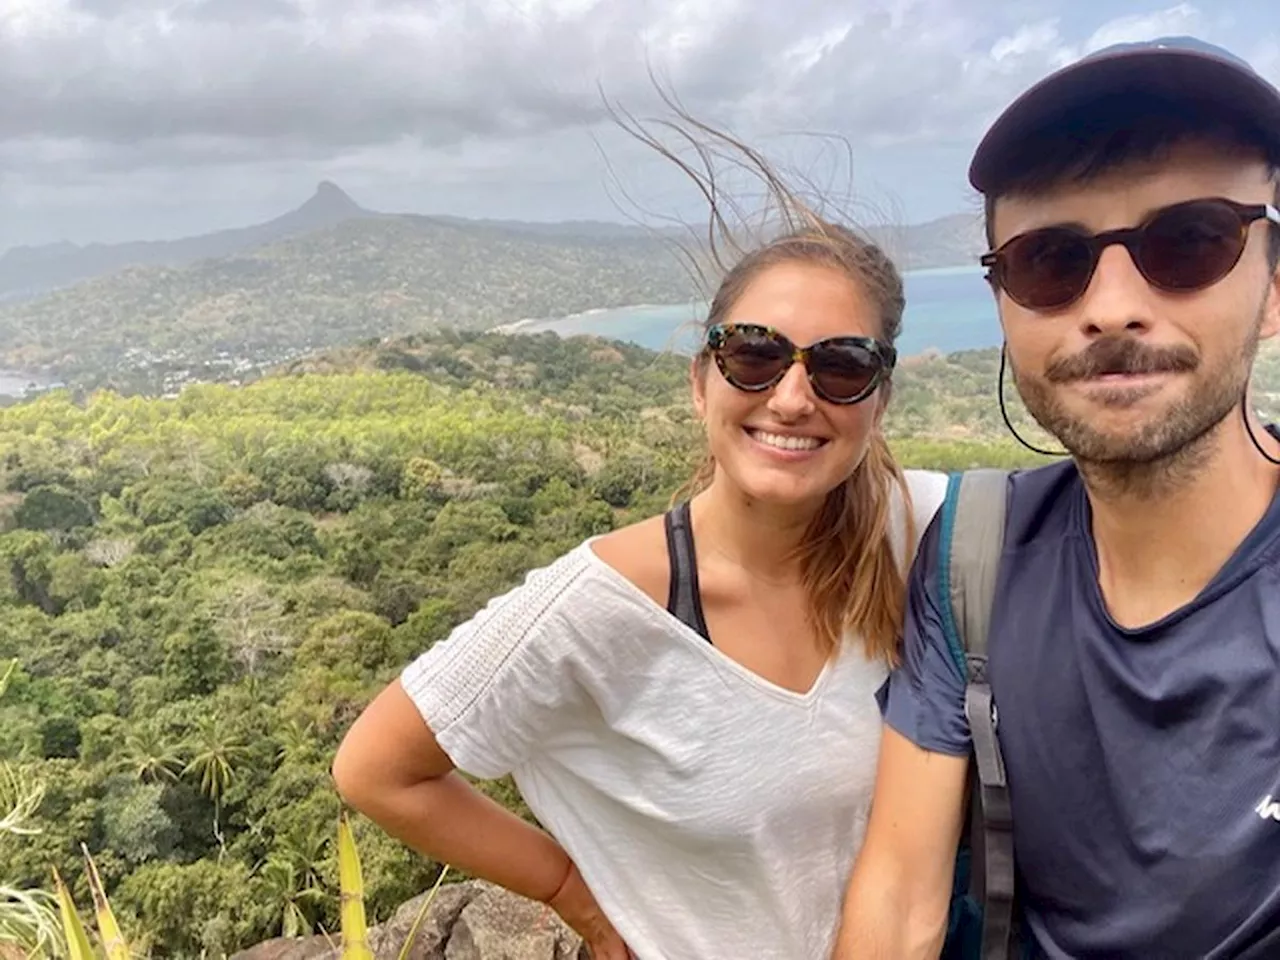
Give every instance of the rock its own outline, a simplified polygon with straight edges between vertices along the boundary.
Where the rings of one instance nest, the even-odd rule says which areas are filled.
[[[230,960],[322,960],[336,960],[340,954],[336,941],[332,944],[322,936],[302,938],[277,938],[260,943],[246,950],[232,954]]]
[[[580,940],[550,909],[489,884],[477,883],[478,893],[463,909],[454,926],[445,951],[444,960],[574,960],[580,952]]]
[[[463,882],[442,886],[436,895],[414,938],[414,943],[407,956],[408,960],[445,960],[445,949],[452,931],[462,911],[479,893],[474,883]],[[371,932],[370,941],[374,948],[377,960],[396,960],[429,893],[425,893],[402,905],[388,921]]]
[[[467,881],[441,886],[419,926],[407,960],[590,960],[581,939],[549,908],[483,881]],[[270,940],[233,955],[230,960],[340,960],[340,936],[335,930],[333,943],[323,937]],[[388,921],[369,930],[369,941],[377,960],[396,960],[428,894],[423,894],[401,905]]]

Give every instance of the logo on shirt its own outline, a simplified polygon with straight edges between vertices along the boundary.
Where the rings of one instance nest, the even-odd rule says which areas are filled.
[[[1255,811],[1263,820],[1269,819],[1280,823],[1280,799],[1273,799],[1272,795],[1268,795],[1262,799]]]

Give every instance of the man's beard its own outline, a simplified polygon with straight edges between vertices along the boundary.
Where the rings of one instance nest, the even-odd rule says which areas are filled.
[[[1213,371],[1201,370],[1198,356],[1188,346],[1153,348],[1132,337],[1113,337],[1096,341],[1084,351],[1050,364],[1042,378],[1020,377],[1014,367],[1015,384],[1031,416],[1070,452],[1090,484],[1114,494],[1147,496],[1182,485],[1204,462],[1212,451],[1214,430],[1242,403],[1259,340],[1256,323],[1239,357],[1225,351],[1223,364]],[[1190,393],[1161,413],[1126,433],[1111,434],[1066,410],[1054,388],[1065,383],[1111,373],[1141,374],[1164,372],[1195,375]]]

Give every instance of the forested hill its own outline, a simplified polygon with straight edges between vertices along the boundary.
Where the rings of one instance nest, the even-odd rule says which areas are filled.
[[[541,224],[382,213],[366,209],[329,182],[302,206],[265,223],[177,240],[80,247],[69,243],[11,250],[0,257],[0,368],[43,380],[159,395],[174,393],[191,381],[249,381],[274,364],[363,339],[432,332],[441,328],[486,329],[527,318],[558,317],[598,308],[685,303],[706,295],[681,252],[702,230],[588,222]],[[982,245],[981,223],[965,213],[913,225],[866,224],[904,268],[972,263]]]
[[[0,306],[0,368],[52,375],[65,382],[155,393],[173,391],[189,380],[246,378],[279,361],[364,339],[430,331],[439,327],[486,328],[524,318],[558,316],[599,307],[689,301],[698,292],[674,245],[642,235],[596,236],[552,235],[404,216],[356,219],[245,252],[177,267],[137,267],[83,283],[35,301]]]
[[[700,437],[687,398],[688,360],[597,340],[454,333],[330,352],[244,387],[200,384],[169,400],[95,392],[78,403],[64,390],[0,410],[0,675],[17,662],[0,707],[0,799],[10,787],[5,769],[43,791],[29,836],[0,832],[0,888],[45,888],[54,865],[86,903],[78,844],[91,850],[128,937],[166,958],[215,957],[288,930],[336,929],[338,904],[333,828],[340,807],[327,772],[333,749],[360,709],[404,664],[501,591],[583,539],[660,510],[691,470]],[[1004,438],[993,400],[997,355],[990,352],[911,361],[899,374],[891,418],[893,444],[906,464],[941,467],[1040,462]],[[369,908],[374,921],[428,886],[439,870],[356,819]],[[507,782],[486,787],[512,809],[522,810]]]

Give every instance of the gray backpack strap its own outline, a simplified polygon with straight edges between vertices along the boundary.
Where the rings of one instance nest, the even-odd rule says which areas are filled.
[[[949,586],[952,619],[962,645],[967,678],[965,708],[972,738],[976,772],[971,799],[971,842],[973,849],[971,892],[984,905],[982,960],[1006,960],[1011,955],[1015,880],[1012,821],[1005,770],[997,736],[998,715],[987,675],[987,646],[992,603],[1003,550],[1008,487],[1005,470],[977,470],[965,472],[959,479],[950,531]]]

